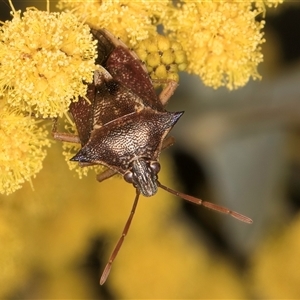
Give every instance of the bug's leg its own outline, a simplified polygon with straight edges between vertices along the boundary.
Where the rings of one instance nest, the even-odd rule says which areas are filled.
[[[107,263],[103,272],[100,279],[100,285],[103,285],[105,282],[110,272],[112,264],[118,253],[123,243],[124,239],[127,234],[137,206],[139,198],[140,193],[136,188],[136,195],[130,214],[123,230],[122,234],[117,243],[109,259],[108,263]]]
[[[164,139],[162,146],[162,150],[163,150],[171,146],[175,143],[175,138],[171,136],[168,136],[168,137]]]
[[[57,125],[58,121],[56,117],[53,121],[52,130],[52,135],[55,140],[56,140],[73,143],[80,143],[80,140],[78,136],[74,134],[58,132],[57,129]]]
[[[98,173],[96,177],[97,181],[101,182],[117,174],[118,172],[114,170],[110,169],[108,169],[103,172],[99,174]]]
[[[79,166],[82,167],[87,167],[97,165],[96,163],[82,162],[78,162]]]
[[[178,86],[178,84],[176,81],[172,80],[171,80],[155,79],[157,80],[152,80],[154,84],[155,83],[162,84],[166,84],[165,88],[163,89],[159,95],[159,99],[163,105],[166,105],[171,96],[173,95],[175,91]]]

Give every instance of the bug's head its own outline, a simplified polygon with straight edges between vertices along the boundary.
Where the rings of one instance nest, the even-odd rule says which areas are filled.
[[[157,191],[158,186],[157,185],[157,175],[160,170],[160,166],[159,162],[146,159],[142,158],[135,159],[131,162],[129,170],[124,174],[124,178],[126,182],[131,183],[145,196],[148,197],[153,196]]]

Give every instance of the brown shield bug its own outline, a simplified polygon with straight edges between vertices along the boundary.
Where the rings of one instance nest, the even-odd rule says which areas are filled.
[[[166,136],[184,112],[169,112],[165,110],[166,103],[177,87],[177,83],[170,81],[159,95],[156,94],[154,87],[145,67],[134,52],[129,49],[124,43],[105,30],[95,30],[90,30],[98,42],[98,57],[96,63],[99,67],[94,76],[94,82],[88,85],[86,99],[82,98],[71,104],[69,110],[74,120],[79,136],[56,132],[56,121],[53,128],[53,135],[55,139],[71,142],[80,143],[82,148],[71,160],[76,161],[82,166],[101,164],[109,168],[97,176],[97,180],[100,182],[118,173],[129,183],[133,184],[136,190],[136,194],[133,206],[120,238],[115,247],[103,272],[100,281],[101,285],[106,281],[113,263],[128,231],[141,193],[146,197],[153,196],[159,187],[175,195],[193,203],[227,214],[243,222],[252,223],[250,218],[221,206],[178,192],[160,183],[158,179],[158,174],[160,170],[159,157],[161,150],[173,144],[173,138]]]

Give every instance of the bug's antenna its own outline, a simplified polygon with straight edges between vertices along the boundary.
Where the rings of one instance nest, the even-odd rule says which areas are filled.
[[[239,220],[240,221],[250,224],[253,222],[251,218],[245,216],[237,212],[230,210],[227,208],[210,202],[204,201],[198,198],[179,192],[172,189],[163,185],[159,182],[157,180],[157,185],[161,188],[167,191],[172,194],[182,198],[187,201],[191,202],[198,205],[202,205],[203,206],[221,213],[228,214],[233,217]]]
[[[111,254],[109,259],[101,276],[100,281],[100,285],[103,285],[108,277],[109,274],[112,266],[112,264],[116,257],[121,247],[130,227],[138,202],[140,194],[139,190],[137,188],[136,190],[136,194],[134,202],[129,216],[124,228],[122,232],[122,234],[117,243],[112,253]]]

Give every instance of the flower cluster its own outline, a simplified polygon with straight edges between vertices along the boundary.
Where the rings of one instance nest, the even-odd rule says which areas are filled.
[[[48,147],[50,144],[47,138],[47,131],[42,127],[38,126],[37,121],[32,118],[25,116],[14,109],[6,107],[2,107],[0,111],[0,140],[1,144],[0,161],[0,193],[9,194],[20,188],[23,183],[30,180],[34,175],[42,169],[42,162],[46,155],[45,147]]]
[[[92,40],[88,25],[83,25],[72,13],[51,13],[34,10],[27,10],[22,17],[20,12],[14,12],[12,21],[5,22],[0,30],[0,39],[1,43],[0,52],[0,93],[6,95],[8,104],[21,110],[43,117],[52,117],[61,116],[67,111],[72,99],[85,95],[86,87],[82,81],[91,82],[95,68],[94,61],[96,54],[95,44]]]
[[[72,9],[78,17],[80,17],[93,27],[104,27],[136,49],[143,48],[144,39],[152,40],[157,38],[157,26],[161,24],[165,34],[182,47],[187,59],[187,72],[200,76],[205,85],[215,88],[225,86],[229,89],[234,89],[244,86],[250,78],[261,79],[257,69],[258,64],[263,61],[260,45],[264,42],[263,33],[264,21],[256,21],[257,14],[265,14],[266,7],[276,6],[284,0],[275,0],[255,1],[253,6],[251,1],[232,1],[220,2],[211,0],[205,1],[181,1],[175,6],[169,1],[141,1],[137,2],[127,1],[91,1],[79,2],[72,0],[59,0],[60,9]],[[174,72],[166,72],[164,62],[154,67],[160,77],[177,79],[178,74],[177,65]],[[150,52],[149,56],[150,64],[144,56],[143,58],[153,78],[157,77],[151,64],[154,55]],[[177,74],[170,77],[170,73]]]
[[[110,1],[95,1],[91,0],[85,1],[60,0],[57,6],[61,9],[70,9],[76,16],[84,21],[93,28],[105,28],[121,39],[131,47],[135,46],[140,41],[156,34],[157,30],[157,25],[161,23],[163,18],[166,18],[170,10],[173,8],[172,1],[167,0],[155,1],[144,0],[134,1],[127,0],[123,1],[116,0]]]
[[[181,44],[175,41],[170,41],[166,36],[160,35],[155,35],[155,36],[148,38],[137,44],[137,45],[134,49],[137,54],[146,65],[148,72],[152,79],[165,79],[170,80],[179,81],[179,77],[178,72],[186,70],[187,63],[187,59],[185,53],[182,48]]]
[[[183,46],[189,61],[187,71],[191,73],[198,74],[206,85],[216,88],[223,86],[232,89],[243,86],[247,83],[251,76],[255,79],[260,77],[257,71],[257,66],[263,59],[259,45],[264,42],[262,30],[265,21],[257,22],[255,18],[259,12],[258,10],[252,10],[250,2],[244,1],[239,2],[233,1],[220,2],[208,1],[194,1],[181,4],[172,17],[165,22],[166,29],[172,32],[174,37]]]
[[[78,20],[76,16],[70,13],[51,13],[47,11],[40,11],[30,8],[23,14],[12,7],[13,19],[2,24],[0,31],[0,138],[1,149],[0,160],[0,193],[9,194],[20,188],[25,181],[30,181],[42,167],[42,162],[46,155],[45,147],[49,146],[48,133],[40,121],[40,119],[61,116],[66,113],[71,102],[86,94],[86,82],[91,82],[95,68],[96,48],[96,43],[92,38],[89,27]]]

